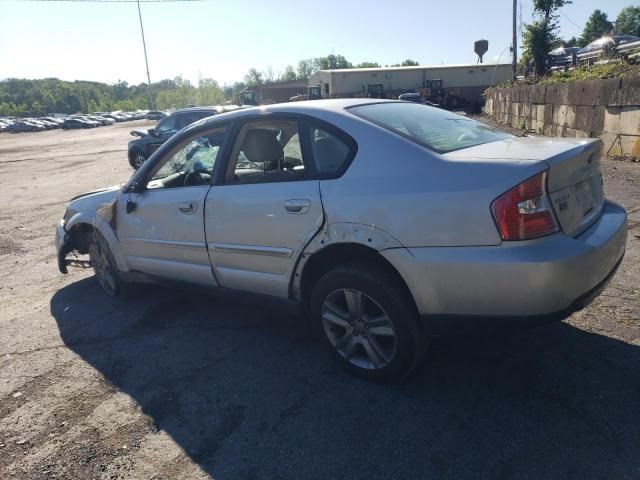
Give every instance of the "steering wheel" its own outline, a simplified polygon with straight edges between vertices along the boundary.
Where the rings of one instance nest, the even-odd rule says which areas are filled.
[[[210,183],[211,175],[208,170],[200,169],[196,169],[191,171],[185,176],[184,183],[184,187],[193,186],[206,185]]]

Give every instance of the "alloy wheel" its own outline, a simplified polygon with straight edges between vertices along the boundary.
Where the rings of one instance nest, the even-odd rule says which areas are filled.
[[[397,338],[395,329],[391,318],[379,304],[365,293],[352,289],[340,289],[334,291],[327,296],[322,307],[322,323],[324,331],[331,344],[338,354],[350,363],[360,368],[371,370],[382,369],[391,363],[396,356],[397,348]]]

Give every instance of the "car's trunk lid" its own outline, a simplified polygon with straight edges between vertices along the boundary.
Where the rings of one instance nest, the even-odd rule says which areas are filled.
[[[549,165],[548,190],[557,217],[563,230],[567,235],[576,236],[593,224],[601,214],[604,204],[604,196],[602,178],[600,168],[600,156],[602,148],[602,142],[598,140],[570,149],[565,152],[545,160]]]
[[[448,153],[444,157],[450,159],[478,159],[513,161],[544,161],[549,169],[547,188],[557,218],[564,233],[571,236],[576,236],[593,224],[601,214],[604,203],[604,198],[599,159],[602,148],[602,141],[593,139],[555,139],[540,137],[513,137],[508,139],[481,145]]]

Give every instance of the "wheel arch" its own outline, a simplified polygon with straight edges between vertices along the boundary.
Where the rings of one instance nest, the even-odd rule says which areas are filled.
[[[302,265],[299,273],[298,292],[304,306],[308,307],[310,297],[314,286],[322,276],[337,266],[349,263],[360,263],[382,271],[394,282],[401,286],[414,306],[417,308],[411,291],[401,275],[392,263],[388,260],[375,248],[356,242],[342,242],[331,244],[311,254],[303,254],[304,265]]]
[[[116,222],[109,221],[100,214],[90,216],[83,213],[78,213],[69,220],[65,226],[66,233],[71,237],[72,245],[82,253],[86,253],[87,249],[87,236],[95,231],[99,232],[107,242],[117,266],[120,271],[129,271],[128,264],[124,255],[120,248],[116,233],[113,227]],[[115,204],[112,208],[115,210]]]

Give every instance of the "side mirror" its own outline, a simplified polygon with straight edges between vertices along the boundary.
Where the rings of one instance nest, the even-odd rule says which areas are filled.
[[[137,182],[134,181],[124,186],[123,193],[141,193],[145,191],[146,189],[147,188],[143,185]]]
[[[157,136],[156,130],[154,128],[150,128],[147,133],[151,136]]]

